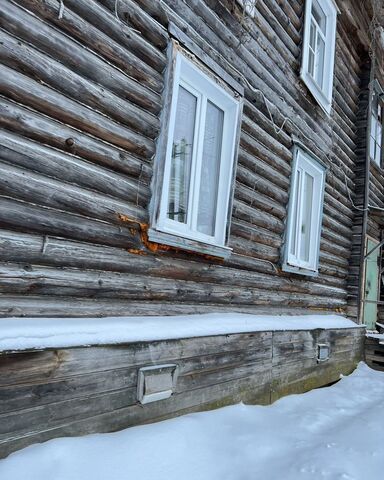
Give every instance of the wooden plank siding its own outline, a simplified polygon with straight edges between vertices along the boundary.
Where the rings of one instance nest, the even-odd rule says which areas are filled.
[[[0,357],[0,458],[27,445],[61,436],[71,436],[112,431],[131,426],[160,420],[190,412],[210,409],[239,402],[269,404],[283,395],[302,392],[337,381],[342,373],[349,374],[361,358],[364,341],[364,328],[332,330],[258,332],[110,346],[86,347],[12,353],[4,352]],[[174,394],[167,399],[144,405],[137,403],[137,379],[140,366],[177,363],[179,372]],[[317,363],[317,343],[329,343],[331,357],[326,362]]]
[[[384,346],[379,339],[367,336],[365,340],[364,357],[366,363],[372,368],[380,371],[384,371]]]
[[[304,1],[286,2],[258,0],[254,19],[246,18],[235,0],[162,0],[120,0],[115,14],[115,0],[67,0],[60,19],[57,0],[6,0],[0,3],[0,249],[0,316],[84,316],[194,313],[224,310],[273,313],[346,312],[357,318],[356,282],[361,216],[352,206],[351,196],[358,205],[361,188],[361,145],[356,128],[363,120],[362,97],[366,88],[368,51],[361,42],[370,20],[357,1],[338,2],[341,12],[338,16],[332,116],[325,115],[299,79]],[[176,26],[231,77],[245,86],[245,95],[229,245],[234,251],[226,261],[172,249],[150,252],[142,238],[147,228],[154,155],[159,132],[170,23]],[[328,166],[318,277],[282,273],[280,265],[290,184],[293,134]],[[260,89],[270,103],[269,112],[262,97],[249,87]]]

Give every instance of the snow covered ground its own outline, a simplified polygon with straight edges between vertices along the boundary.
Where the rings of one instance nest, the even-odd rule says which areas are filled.
[[[361,363],[356,371],[332,387],[315,390],[305,394],[286,397],[267,407],[238,405],[210,412],[194,414],[155,424],[137,427],[110,434],[102,434],[70,439],[56,439],[40,445],[31,446],[0,461],[0,478],[16,480],[123,480],[127,479],[156,480],[283,480],[327,479],[338,480],[378,480],[384,477],[384,424],[382,416],[384,401],[384,373],[371,370]]]

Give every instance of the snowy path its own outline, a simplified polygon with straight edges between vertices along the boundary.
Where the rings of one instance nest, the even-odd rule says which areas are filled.
[[[126,479],[157,480],[278,480],[330,479],[335,480],[378,480],[384,477],[384,421],[382,415],[384,403],[384,373],[372,371],[363,363],[355,372],[332,387],[316,390],[303,395],[288,396],[268,407],[236,405],[211,412],[194,414],[156,424],[132,428],[121,432],[70,439],[59,439],[33,446],[0,461],[0,478],[16,480],[122,480]]]

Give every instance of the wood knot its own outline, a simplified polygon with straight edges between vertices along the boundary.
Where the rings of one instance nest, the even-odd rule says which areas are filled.
[[[72,147],[75,145],[75,141],[74,138],[70,137],[66,139],[65,142],[67,146]]]

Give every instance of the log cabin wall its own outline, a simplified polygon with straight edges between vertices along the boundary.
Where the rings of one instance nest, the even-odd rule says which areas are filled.
[[[371,64],[370,80],[368,92],[368,96],[369,100],[366,107],[367,124],[366,139],[366,179],[365,183],[366,187],[366,202],[360,205],[364,205],[365,213],[365,232],[363,236],[364,240],[361,244],[362,252],[367,253],[365,247],[367,239],[375,240],[377,242],[381,242],[384,238],[383,234],[384,218],[384,164],[382,159],[379,165],[370,158],[369,144],[370,142],[370,128],[369,119],[370,113],[369,104],[372,104],[374,94],[378,93],[378,89],[384,88],[384,44],[381,37],[382,28],[378,28],[376,32],[372,32],[373,39],[370,50]],[[378,291],[378,297],[377,320],[383,323],[384,317],[383,305],[384,297],[384,292],[382,287],[381,272],[384,268],[383,255],[383,250],[381,247],[381,256]],[[365,271],[362,267],[360,276],[361,280],[361,295],[364,296],[365,286]],[[363,307],[362,303],[360,313],[361,319],[364,323]],[[381,6],[381,17],[383,14]],[[380,10],[375,13],[380,14]],[[379,21],[378,17],[375,21]]]
[[[0,3],[0,176],[0,316],[76,316],[192,313],[226,310],[273,313],[346,312],[348,301],[347,283],[355,213],[350,198],[355,196],[355,168],[359,144],[355,129],[368,52],[361,35],[368,31],[369,15],[358,0],[337,2],[341,11],[338,15],[332,116],[325,115],[299,79],[304,1],[257,0],[255,18],[246,17],[236,0],[165,0],[157,3],[152,0],[64,0],[5,0]],[[152,162],[159,132],[169,22],[177,26],[211,58],[246,88],[229,245],[234,253],[225,261],[174,250],[151,252],[143,241],[143,230],[148,223]],[[328,165],[321,242],[319,275],[314,278],[280,272],[280,258],[290,186],[292,134]],[[242,75],[269,100],[272,121],[263,98],[242,82]]]
[[[365,241],[367,228],[366,227],[368,215],[367,210],[367,203],[369,188],[369,171],[367,171],[367,159],[368,117],[370,94],[371,62],[367,61],[362,70],[361,81],[361,87],[358,112],[356,122],[356,140],[357,146],[356,150],[355,173],[355,188],[354,205],[356,206],[353,220],[352,251],[350,259],[350,263],[348,281],[348,315],[358,321],[361,312],[361,290],[362,286],[361,279],[364,274],[364,264],[363,257],[365,253]]]

